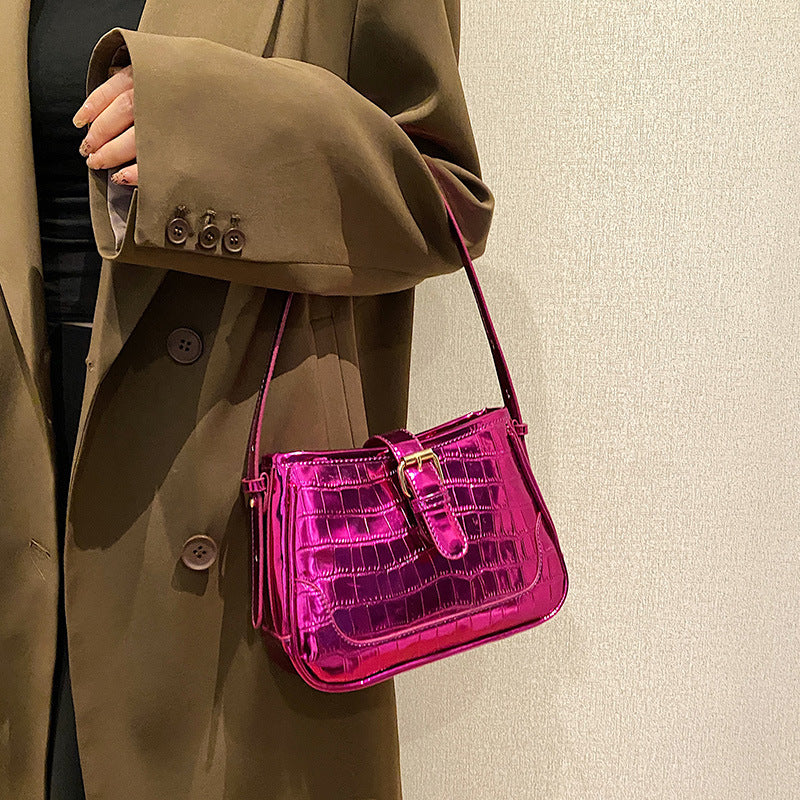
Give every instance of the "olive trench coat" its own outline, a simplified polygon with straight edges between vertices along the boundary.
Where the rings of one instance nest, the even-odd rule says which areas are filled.
[[[250,622],[249,518],[241,486],[248,430],[286,290],[296,293],[266,405],[262,450],[346,448],[405,423],[414,287],[428,277],[457,271],[462,265],[439,192],[446,192],[474,259],[484,252],[495,201],[482,176],[458,69],[459,0],[148,0],[137,30],[112,28],[97,41],[87,67],[86,94],[105,80],[113,64],[133,64],[138,187],[115,187],[106,169],[88,170],[92,225],[103,262],[67,509],[64,561],[65,605],[78,744],[88,800],[396,800],[401,797],[394,681],[351,693],[325,694],[274,662]],[[0,798],[41,800],[45,795],[45,766],[56,642],[59,566],[50,386],[26,63],[29,0],[6,0],[0,35],[0,186],[4,201],[0,226]],[[241,251],[198,247],[197,235],[210,208],[222,233],[234,222],[244,235]],[[213,538],[219,555],[206,569],[189,569],[181,558],[186,541],[199,534]],[[171,333],[182,327],[195,331],[203,353],[190,363],[181,363],[167,345]],[[182,204],[189,233],[184,243],[172,221]]]

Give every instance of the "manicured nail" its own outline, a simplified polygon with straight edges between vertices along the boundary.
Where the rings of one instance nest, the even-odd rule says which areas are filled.
[[[127,173],[123,169],[111,175],[111,180],[118,184],[125,184],[128,182],[128,178]]]
[[[79,147],[79,151],[82,156],[87,156],[91,151],[91,146],[85,138]]]

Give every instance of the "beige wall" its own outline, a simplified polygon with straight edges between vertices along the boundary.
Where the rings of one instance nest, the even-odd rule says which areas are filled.
[[[531,429],[528,441],[535,473],[556,525],[571,578],[567,602],[554,619],[527,632],[415,670],[398,678],[405,800],[557,800],[685,798],[708,800],[787,800],[800,797],[800,627],[800,398],[799,158],[800,12],[796,0],[729,2],[585,0],[463,0],[462,72],[486,178],[498,201],[487,254],[476,261]],[[419,290],[410,425],[418,429],[499,400],[486,345],[463,273],[426,282]]]

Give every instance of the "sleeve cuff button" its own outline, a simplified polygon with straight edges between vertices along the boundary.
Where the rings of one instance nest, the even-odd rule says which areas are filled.
[[[166,235],[169,242],[175,245],[181,245],[185,243],[191,233],[191,229],[186,217],[187,208],[183,204],[176,208],[175,215],[167,224],[166,231]]]
[[[214,224],[215,211],[208,208],[204,215],[204,223],[199,235],[197,243],[199,247],[207,250],[211,250],[215,248],[220,238],[220,230],[218,226]]]
[[[222,243],[224,248],[227,252],[235,254],[241,252],[245,243],[246,238],[242,230],[237,227],[240,219],[238,215],[232,215],[230,227],[224,233],[222,237]]]

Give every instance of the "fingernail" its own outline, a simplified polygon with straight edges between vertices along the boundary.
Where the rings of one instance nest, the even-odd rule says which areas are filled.
[[[82,156],[87,156],[91,151],[91,146],[85,138],[79,147],[79,151]]]
[[[111,180],[118,184],[125,184],[129,181],[127,175],[124,170],[111,174]]]
[[[90,167],[95,168],[99,166],[97,164],[98,158],[96,153],[91,153],[87,158],[87,165]]]
[[[83,105],[74,116],[72,121],[75,127],[79,128],[84,126],[88,120]]]

